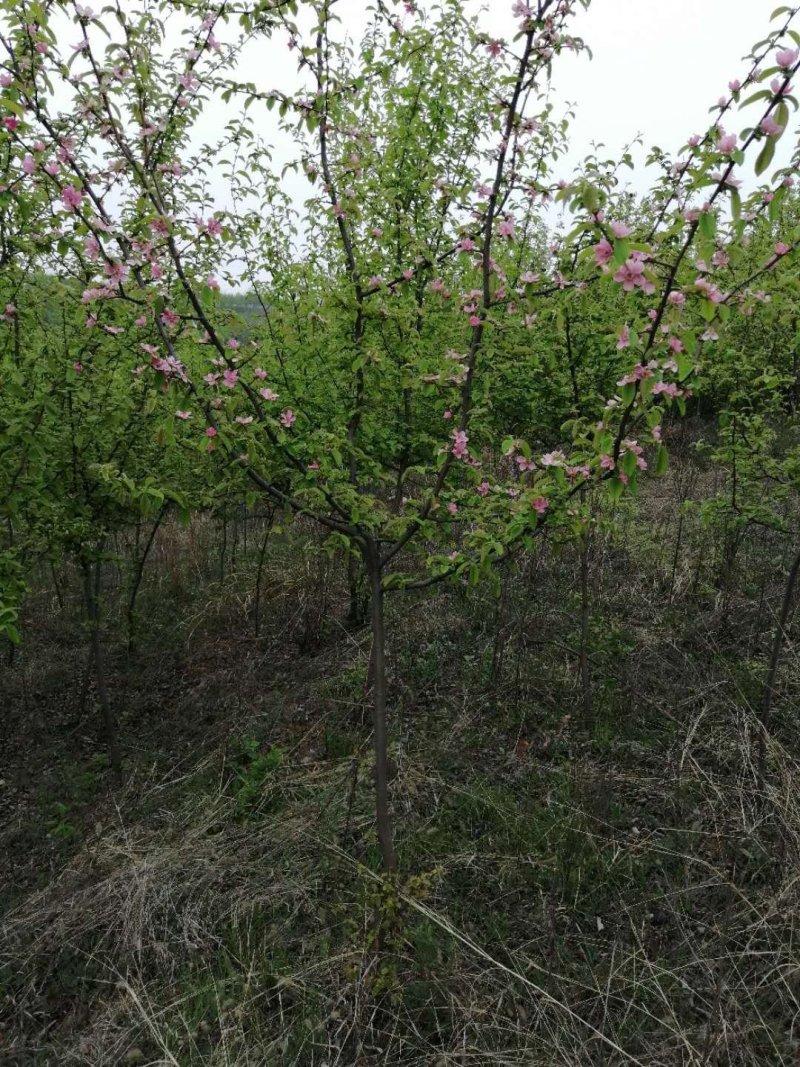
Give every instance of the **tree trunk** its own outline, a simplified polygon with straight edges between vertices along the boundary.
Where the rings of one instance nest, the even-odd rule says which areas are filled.
[[[270,511],[265,532],[260,549],[255,587],[254,618],[254,634],[257,639],[259,637],[260,627],[261,583],[266,551],[272,527],[274,511]]]
[[[150,551],[154,543],[155,537],[168,508],[168,503],[164,503],[155,521],[142,554],[136,566],[130,591],[127,612],[127,650],[128,656],[132,655],[134,647],[135,606],[142,579],[145,565]],[[137,552],[138,550],[139,531],[137,525]]]
[[[348,624],[354,628],[360,628],[366,623],[365,600],[359,558],[355,551],[349,548],[347,563],[349,598],[349,608],[347,618]]]
[[[591,539],[589,529],[587,528],[581,552],[580,565],[581,609],[580,654],[579,654],[584,722],[589,723],[593,717],[593,698],[589,654],[591,605],[589,575]]]
[[[794,590],[800,571],[800,549],[795,556],[786,582],[781,609],[774,636],[768,674],[763,693],[761,712],[761,730],[759,735],[758,758],[758,767],[759,777],[763,781],[766,768],[766,739],[770,728],[772,703],[776,678],[782,649],[786,633],[786,625],[790,611]]]
[[[87,561],[82,562],[84,577],[84,594],[90,629],[90,653],[94,668],[100,711],[102,732],[107,746],[110,764],[115,781],[120,784],[122,777],[121,757],[118,742],[115,718],[108,699],[101,634],[100,603],[101,579],[101,563],[98,559],[93,565]]]
[[[370,539],[364,549],[364,558],[369,581],[372,634],[373,708],[377,832],[384,868],[389,872],[394,872],[398,866],[394,848],[389,799],[388,731],[387,726],[384,597],[378,544]]]
[[[222,534],[219,563],[219,581],[222,586],[225,580],[225,562],[227,550],[227,510],[224,506],[222,509]]]

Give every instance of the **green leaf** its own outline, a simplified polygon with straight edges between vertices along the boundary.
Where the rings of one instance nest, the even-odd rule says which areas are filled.
[[[764,173],[772,161],[775,153],[777,138],[773,137],[768,137],[765,142],[755,164],[755,175],[759,176]]]
[[[712,212],[703,212],[700,217],[699,222],[699,232],[701,237],[706,240],[710,241],[714,239],[716,232],[717,224],[716,215]]]
[[[660,444],[657,450],[655,468],[655,474],[657,477],[661,477],[667,472],[668,466],[668,452],[666,448],[663,444]]]
[[[620,479],[615,477],[608,481],[608,491],[613,502],[617,502],[620,498],[624,490],[624,485]]]
[[[633,477],[637,469],[637,456],[631,451],[626,451],[622,456],[620,460],[620,466],[629,479]]]

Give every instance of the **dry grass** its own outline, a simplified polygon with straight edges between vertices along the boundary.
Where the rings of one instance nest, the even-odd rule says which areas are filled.
[[[219,582],[210,522],[189,533],[170,527],[155,550],[146,606],[171,593],[188,598],[169,627],[174,642],[159,674],[144,642],[141,688],[127,687],[129,776],[125,789],[74,813],[80,832],[54,865],[54,876],[20,893],[0,928],[0,1060],[13,1064],[177,1064],[181,1067],[416,1065],[789,1067],[799,1062],[800,772],[791,715],[800,686],[800,658],[787,648],[765,783],[754,765],[761,660],[780,589],[780,561],[761,532],[738,547],[737,574],[756,578],[713,585],[716,551],[694,515],[686,517],[675,565],[676,501],[708,489],[701,470],[691,481],[679,468],[654,500],[643,499],[644,533],[620,512],[594,550],[592,671],[598,719],[581,723],[572,550],[547,547],[506,577],[502,599],[459,589],[392,601],[393,791],[403,875],[396,883],[379,875],[372,822],[370,738],[364,715],[368,639],[341,626],[345,603],[341,570],[304,540],[276,542],[264,563],[264,632],[258,642],[244,635],[252,618],[253,551]],[[29,700],[57,627],[54,622],[23,663]],[[176,721],[168,729],[153,718],[167,708]],[[149,686],[154,711],[141,712]]]

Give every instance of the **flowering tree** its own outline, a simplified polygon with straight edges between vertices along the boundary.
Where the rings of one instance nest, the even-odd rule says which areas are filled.
[[[337,37],[335,2],[215,4],[120,4],[100,17],[76,3],[3,2],[2,135],[10,176],[4,197],[37,220],[29,251],[45,271],[84,279],[78,302],[91,330],[119,331],[120,380],[132,381],[121,352],[137,352],[153,389],[171,408],[154,435],[161,449],[192,449],[199,464],[223,458],[258,491],[292,513],[309,516],[362,559],[370,596],[378,838],[387,870],[397,867],[389,804],[385,593],[461,576],[475,580],[552,524],[585,538],[592,493],[634,491],[643,471],[667,465],[661,426],[665,411],[684,411],[706,349],[772,270],[794,261],[796,234],[788,231],[742,273],[746,240],[789,194],[794,162],[748,198],[740,196],[737,169],[752,154],[759,177],[767,173],[790,121],[791,79],[800,61],[793,9],[779,8],[775,28],[675,162],[653,153],[661,172],[652,194],[637,206],[619,190],[617,170],[590,157],[571,181],[554,176],[568,127],[547,99],[551,68],[563,51],[585,48],[570,31],[576,0],[515,2],[516,35],[509,42],[494,38],[455,1],[426,12],[407,2],[403,19],[380,0],[359,47]],[[287,35],[304,89],[296,96],[236,79],[236,56],[275,33]],[[298,148],[292,165],[311,183],[300,226],[258,130],[271,110]],[[220,282],[245,278],[262,313],[245,331],[219,298]],[[211,146],[198,144],[205,106],[214,95],[243,107]],[[570,229],[553,241],[547,234],[553,204],[563,205]],[[76,37],[67,57],[58,48],[67,18]],[[738,108],[746,108],[750,127],[730,133]],[[221,182],[226,190],[222,206],[211,195]]]

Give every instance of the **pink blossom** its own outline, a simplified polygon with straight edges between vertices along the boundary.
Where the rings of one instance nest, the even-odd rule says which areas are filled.
[[[234,338],[230,338],[226,343],[226,347],[231,350],[238,350],[240,346],[240,342]]]
[[[490,492],[490,487],[488,482],[484,480],[477,486],[476,491],[480,496],[484,497]]]
[[[622,328],[618,336],[616,347],[619,350],[629,347],[630,341],[630,332],[628,324],[625,324]]]
[[[192,412],[189,410],[176,410],[175,417],[182,420],[187,420],[192,417]]]
[[[732,133],[730,134],[726,134],[722,130],[717,145],[717,151],[723,154],[729,154],[736,150],[737,142],[737,135]]]
[[[604,238],[594,246],[594,255],[598,266],[604,266],[609,262],[613,255],[613,247],[607,239]]]
[[[611,222],[609,225],[615,237],[619,239],[624,239],[632,234],[632,229],[625,224],[620,222]]]
[[[682,392],[675,383],[658,382],[654,384],[652,392],[653,396],[664,395],[671,397],[677,397],[683,394]]]
[[[458,511],[458,505],[454,502],[450,502],[447,506],[447,510],[451,515],[455,515]]]
[[[508,218],[500,223],[497,231],[499,236],[513,239],[515,232],[515,225],[512,219]]]
[[[25,156],[22,162],[22,170],[27,175],[32,175],[36,169],[36,164],[33,156],[29,153],[25,155]]]
[[[791,246],[783,242],[777,242],[775,245],[775,251],[778,256],[784,256],[788,254],[791,250]]]
[[[455,459],[465,459],[468,455],[468,434],[463,430],[457,430],[452,432],[453,442],[454,442],[451,451]]]
[[[669,295],[669,302],[675,306],[682,307],[686,301],[685,295],[681,292],[672,290]]]
[[[267,372],[260,367],[256,367],[253,372],[255,378],[260,380],[264,380],[267,376]]]
[[[214,386],[218,383],[220,376],[218,373],[210,372],[203,376],[203,381],[210,386]]]
[[[284,427],[288,429],[293,425],[296,420],[296,416],[291,408],[287,408],[279,415],[279,420]]]
[[[533,509],[541,516],[549,507],[549,502],[547,498],[543,497],[537,497],[532,502]]]
[[[16,306],[12,303],[8,303],[5,308],[4,313],[4,317],[9,321],[13,320],[17,312]]]
[[[82,365],[78,360],[72,364],[72,368],[75,373],[80,373],[84,370]]]
[[[515,461],[521,473],[528,472],[537,470],[534,461],[527,459],[523,454],[518,454]]]
[[[209,235],[214,236],[220,236],[222,233],[222,225],[218,219],[211,217],[206,224],[206,230]]]
[[[700,277],[695,282],[696,287],[704,292],[707,298],[716,304],[722,303],[725,298],[717,286],[704,278]]]
[[[683,343],[679,338],[673,337],[669,339],[668,346],[670,350],[676,353],[679,353],[683,351]]]
[[[624,290],[628,292],[632,291],[637,287],[642,288],[645,293],[653,293],[655,286],[644,276],[644,265],[641,256],[633,255],[621,266],[613,276],[613,280],[622,284]]]
[[[211,426],[205,430],[205,437],[212,438],[216,437],[218,432],[215,427]]]
[[[95,300],[112,298],[116,295],[116,291],[103,286],[102,288],[88,288],[83,291],[81,298],[82,303],[85,304]]]
[[[760,129],[769,137],[777,137],[783,132],[784,126],[776,122],[772,116],[768,115],[761,120]]]
[[[560,466],[564,465],[566,458],[563,452],[559,450],[542,455],[540,459],[541,464],[545,467]]]
[[[787,48],[778,51],[775,58],[778,66],[784,69],[788,69],[794,66],[800,56],[800,49],[791,49]]]
[[[81,204],[83,195],[80,190],[72,186],[66,186],[61,193],[61,199],[64,207],[70,210],[76,210]]]
[[[127,277],[129,270],[127,266],[120,262],[116,262],[112,261],[105,264],[104,271],[109,280],[118,284],[122,282]]]
[[[448,420],[452,419],[453,415],[453,414],[452,410],[448,409],[446,409],[443,414],[443,419]]]
[[[374,237],[379,238],[383,236],[383,229],[378,226],[374,226],[371,231]]]
[[[10,88],[13,83],[13,77],[7,73],[3,73],[0,77],[0,87],[5,88]]]
[[[590,478],[590,471],[589,467],[585,465],[579,466],[571,466],[566,469],[567,476],[572,480],[576,479],[579,475],[585,478]]]
[[[58,163],[54,161],[48,161],[44,167],[45,172],[51,177],[55,177],[59,174],[60,168]]]
[[[240,415],[235,417],[235,422],[241,425],[248,425],[253,422],[253,416],[246,416]]]
[[[3,118],[3,123],[6,129],[10,132],[15,131],[19,126],[19,121],[16,117],[12,116],[7,116]]]
[[[481,324],[481,320],[479,316],[475,315],[471,315],[469,319],[469,325],[474,328],[479,326]]]
[[[233,388],[237,383],[239,376],[239,371],[235,369],[226,369],[223,373],[223,385],[227,388]]]
[[[734,93],[738,92],[741,88],[741,83],[739,79],[734,79],[728,83],[728,87],[731,92]]]
[[[775,96],[790,94],[792,91],[792,86],[783,78],[773,78],[770,84],[771,91]]]
[[[691,147],[697,147],[701,141],[701,137],[698,135],[693,135],[688,138],[687,144]]]
[[[474,241],[470,238],[463,238],[457,247],[460,252],[470,252],[475,250],[475,245]]]
[[[173,309],[165,308],[161,314],[161,320],[164,325],[170,328],[176,327],[180,321],[180,317]]]
[[[272,389],[268,388],[263,388],[259,390],[259,395],[266,401],[274,401],[279,398],[279,394],[275,393]]]
[[[600,462],[601,469],[606,470],[613,470],[615,466],[614,459],[609,455],[602,455]]]

